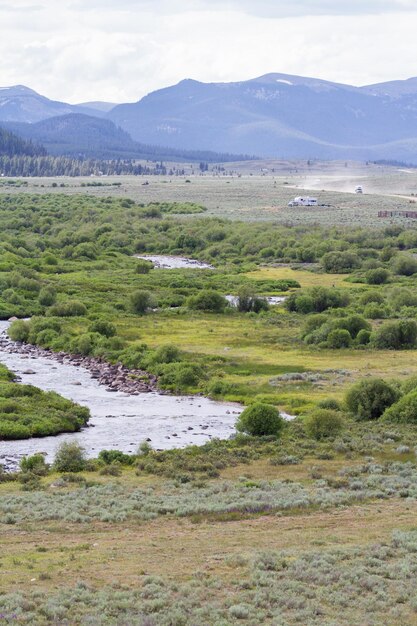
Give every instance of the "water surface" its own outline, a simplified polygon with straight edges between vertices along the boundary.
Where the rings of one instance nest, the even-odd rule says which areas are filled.
[[[134,453],[141,442],[148,439],[154,448],[165,449],[205,443],[213,437],[228,438],[234,431],[234,424],[242,409],[239,404],[213,401],[203,397],[166,395],[155,392],[132,396],[119,392],[109,392],[93,378],[85,368],[69,364],[62,364],[43,356],[32,356],[5,352],[0,346],[0,361],[21,377],[23,383],[35,385],[45,391],[53,391],[90,409],[91,413],[90,426],[77,433],[24,440],[0,441],[0,461],[10,465],[22,456],[41,451],[46,452],[49,460],[53,457],[56,449],[62,441],[77,441],[84,446],[88,457],[95,457],[101,449],[118,449],[128,453]],[[0,332],[4,333],[9,323],[0,320]]]
[[[168,255],[135,255],[136,258],[151,261],[154,265],[155,269],[180,269],[184,268],[199,269],[215,269],[212,265],[193,259],[183,257]]]

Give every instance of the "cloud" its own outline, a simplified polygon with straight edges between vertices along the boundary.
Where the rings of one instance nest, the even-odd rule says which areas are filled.
[[[417,39],[414,34],[417,13],[407,12],[408,0],[368,0],[347,2],[335,0],[290,1],[254,0],[184,0],[180,3],[169,0],[87,0],[61,0],[58,8],[54,0],[42,0],[30,6],[26,0],[16,0],[12,10],[0,0],[0,74],[3,85],[24,84],[51,98],[73,102],[90,100],[135,101],[149,92],[187,78],[210,82],[242,80],[273,72],[304,75],[353,84],[367,84],[416,75]],[[300,15],[285,16],[295,3]],[[334,4],[338,6],[338,15],[326,14]],[[16,20],[15,7],[27,7]],[[325,13],[306,16],[305,11],[314,9]],[[347,15],[348,7],[363,14]]]
[[[254,2],[251,0],[230,0],[224,4],[219,0],[214,0],[214,2],[222,5],[241,9],[250,14],[268,17],[276,17],[280,18],[287,17],[319,15],[361,15],[378,14],[390,12],[407,11],[411,10],[416,7],[414,0],[295,0],[258,0]]]
[[[316,15],[361,15],[378,14],[391,12],[410,11],[415,9],[415,0],[255,0],[183,0],[179,2],[175,0],[90,0],[87,6],[82,0],[65,0],[78,10],[94,11],[98,9],[114,11],[129,11],[133,13],[148,12],[155,12],[169,14],[186,13],[192,11],[233,11],[246,13],[257,16],[274,18],[297,17]]]
[[[41,10],[42,7],[39,5],[30,5],[26,3],[18,3],[14,4],[6,3],[0,1],[0,12],[4,11],[13,12],[21,12]]]

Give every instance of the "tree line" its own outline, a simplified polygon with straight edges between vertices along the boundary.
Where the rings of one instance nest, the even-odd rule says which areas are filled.
[[[0,127],[0,156],[6,156],[11,157],[16,155],[35,156],[45,156],[47,153],[44,147],[29,140],[25,140],[10,132]]]
[[[141,175],[166,174],[166,167],[161,163],[146,165],[142,165],[131,160],[119,160],[105,161],[93,159],[86,159],[82,160],[68,157],[36,156],[21,155],[14,156],[0,155],[0,176],[7,177],[41,177],[68,176],[72,177],[96,175]]]

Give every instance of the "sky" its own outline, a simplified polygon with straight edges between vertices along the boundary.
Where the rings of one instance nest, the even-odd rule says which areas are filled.
[[[0,0],[0,86],[23,84],[50,98],[73,103],[98,100],[117,102],[136,101],[151,91],[174,84],[186,77],[205,82],[224,82],[244,80],[272,72],[302,75],[355,85],[362,85],[417,76],[417,0]]]

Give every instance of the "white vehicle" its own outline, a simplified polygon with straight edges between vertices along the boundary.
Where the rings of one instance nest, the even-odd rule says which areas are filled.
[[[355,193],[360,194],[364,193],[363,192],[363,190],[362,186],[358,185],[355,189]]]
[[[318,203],[317,198],[309,197],[296,197],[288,203],[289,208],[290,207],[299,206],[317,206]]]

